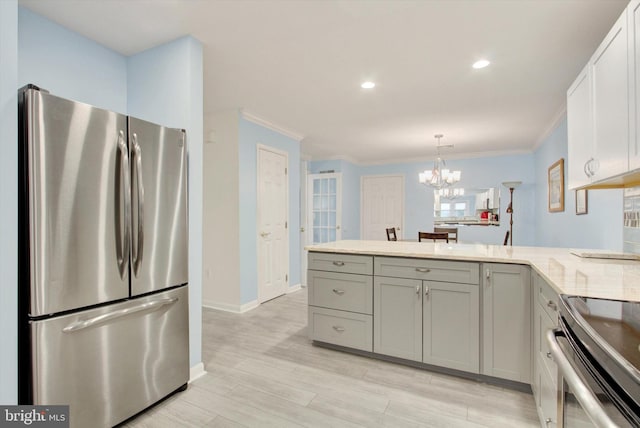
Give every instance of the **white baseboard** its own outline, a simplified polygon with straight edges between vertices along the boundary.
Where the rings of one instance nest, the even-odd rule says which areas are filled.
[[[200,362],[190,368],[190,376],[189,383],[191,383],[197,379],[208,373],[205,371],[203,362]]]
[[[203,300],[203,307],[218,310],[235,313],[243,313],[251,310],[259,306],[258,300],[254,300],[244,304],[240,305],[224,303]]]
[[[288,288],[287,293],[288,294],[298,291],[302,288],[301,284],[297,284]]]

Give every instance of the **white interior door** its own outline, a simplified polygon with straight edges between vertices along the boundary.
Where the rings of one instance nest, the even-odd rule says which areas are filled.
[[[288,256],[289,252],[288,221],[289,202],[288,191],[288,154],[263,145],[258,145],[257,162],[258,169],[257,174],[257,211],[258,225],[257,232],[258,252],[257,256],[258,270],[258,301],[261,303],[286,293],[288,281]]]
[[[362,196],[361,211],[362,239],[369,240],[386,240],[386,228],[396,227],[398,239],[403,238],[404,200],[404,176],[400,175],[386,175],[384,176],[362,176],[361,191]]]
[[[342,173],[324,173],[322,174],[310,174],[308,180],[308,218],[309,242],[314,244],[337,241],[341,239],[341,219],[342,197],[341,193]]]

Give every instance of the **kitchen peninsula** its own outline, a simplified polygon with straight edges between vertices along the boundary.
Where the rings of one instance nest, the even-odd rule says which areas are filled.
[[[347,240],[309,246],[308,279],[309,292],[308,335],[317,344],[429,369],[533,391],[540,421],[556,421],[558,410],[556,403],[558,371],[545,338],[546,331],[557,326],[561,294],[640,302],[640,261],[581,258],[562,248],[518,247],[489,245]]]

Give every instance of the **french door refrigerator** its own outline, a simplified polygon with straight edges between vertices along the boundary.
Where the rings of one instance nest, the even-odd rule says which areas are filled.
[[[186,138],[183,130],[169,128],[52,95],[29,84],[19,92],[19,264],[19,397],[21,404],[70,405],[71,427],[113,426],[127,419],[169,394],[185,387],[189,376],[188,337],[188,314]]]

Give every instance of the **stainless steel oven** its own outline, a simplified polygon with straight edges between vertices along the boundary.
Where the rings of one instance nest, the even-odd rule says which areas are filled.
[[[583,427],[640,427],[640,303],[562,295],[558,329],[548,331],[547,337],[552,355],[558,366],[558,416],[559,426],[566,428]]]

